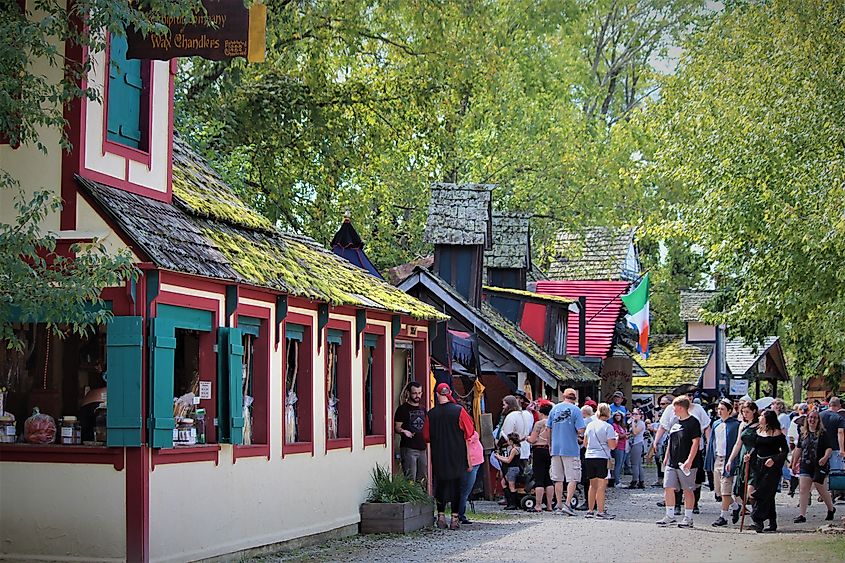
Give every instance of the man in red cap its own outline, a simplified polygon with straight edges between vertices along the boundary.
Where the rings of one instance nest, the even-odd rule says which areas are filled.
[[[423,436],[431,445],[432,472],[435,483],[435,495],[437,506],[437,527],[446,529],[445,507],[448,502],[452,504],[452,519],[448,526],[452,530],[460,528],[458,509],[460,504],[460,485],[463,474],[470,470],[468,441],[475,430],[472,420],[467,411],[456,403],[448,383],[439,383],[435,389],[436,406],[428,412],[423,429]]]

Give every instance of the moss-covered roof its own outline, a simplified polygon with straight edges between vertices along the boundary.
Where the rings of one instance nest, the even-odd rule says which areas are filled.
[[[482,289],[486,292],[504,296],[512,296],[519,299],[533,301],[550,303],[567,306],[575,302],[575,300],[563,297],[555,296],[528,291],[509,288],[505,288],[485,285]]]
[[[447,316],[338,256],[309,238],[281,232],[241,201],[198,155],[175,140],[173,169],[174,185],[174,204],[155,200],[104,185],[81,177],[76,179],[157,267],[190,274],[264,287],[323,302],[404,314],[415,318],[445,320]]]
[[[632,386],[635,392],[664,392],[685,383],[697,384],[700,377],[713,351],[713,344],[686,344],[684,335],[649,335],[649,359],[643,359],[634,352],[630,352],[631,357],[641,365],[648,377],[633,377]]]

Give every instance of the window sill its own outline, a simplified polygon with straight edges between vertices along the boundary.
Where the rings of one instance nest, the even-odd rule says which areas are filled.
[[[0,461],[9,462],[58,463],[89,464],[111,464],[117,471],[121,471],[125,468],[124,447],[119,447],[48,444],[0,444]]]
[[[151,164],[151,155],[150,151],[146,151],[123,145],[118,142],[106,139],[103,140],[103,153],[109,153],[117,155],[142,164],[149,168]]]
[[[352,445],[352,438],[338,438],[336,439],[327,439],[327,450],[331,450],[344,449],[346,448],[351,449]]]
[[[313,442],[295,442],[293,443],[284,443],[282,449],[282,456],[293,454],[308,453],[313,455]]]
[[[193,462],[213,461],[215,465],[219,465],[219,452],[221,448],[219,444],[211,444],[211,445],[154,449],[152,455],[152,468],[154,469],[156,465]]]
[[[240,458],[257,457],[265,457],[268,461],[270,458],[270,449],[269,444],[253,444],[249,445],[237,445],[233,446],[233,464]]]
[[[386,446],[386,435],[364,435],[364,447],[368,446],[379,445]]]

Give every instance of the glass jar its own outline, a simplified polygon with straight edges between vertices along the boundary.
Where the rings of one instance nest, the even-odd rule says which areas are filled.
[[[60,419],[59,443],[65,445],[76,445],[81,444],[81,429],[80,424],[76,416],[65,416]]]
[[[182,418],[178,420],[177,419],[174,437],[174,446],[192,446],[196,444],[196,430],[194,426],[194,420],[190,418]]]
[[[16,433],[15,417],[11,414],[6,414],[0,417],[0,443],[15,443],[17,438]]]
[[[101,403],[95,411],[94,440],[98,445],[102,445],[106,443],[107,439],[107,412],[105,403]]]
[[[194,425],[196,433],[196,444],[206,444],[205,427],[206,423],[205,418],[205,409],[199,408],[196,411]]]

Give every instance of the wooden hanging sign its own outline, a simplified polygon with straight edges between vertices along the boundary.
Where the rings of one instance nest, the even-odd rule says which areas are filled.
[[[242,0],[203,0],[202,3],[208,13],[200,15],[191,23],[184,18],[168,18],[162,23],[169,29],[169,33],[157,35],[150,34],[145,37],[136,31],[127,31],[127,58],[167,60],[177,57],[197,56],[212,60],[222,60],[245,56],[249,62],[261,62],[265,61],[266,5],[254,4],[247,9]]]

